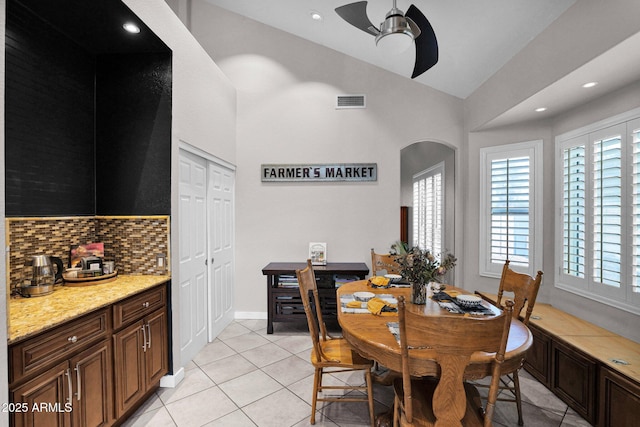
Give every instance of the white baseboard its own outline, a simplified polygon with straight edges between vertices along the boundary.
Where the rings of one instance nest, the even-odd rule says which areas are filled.
[[[234,318],[238,320],[258,320],[267,319],[267,312],[240,312],[236,311],[234,315]]]
[[[160,387],[167,388],[174,388],[184,379],[185,375],[184,368],[181,367],[177,372],[172,375],[166,375],[162,377],[160,383]]]

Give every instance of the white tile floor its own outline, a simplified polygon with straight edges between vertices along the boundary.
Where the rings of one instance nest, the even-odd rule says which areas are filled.
[[[207,345],[187,366],[184,380],[175,389],[161,388],[125,423],[125,427],[160,426],[194,427],[203,426],[240,427],[296,427],[309,425],[313,370],[309,360],[311,340],[304,325],[277,322],[274,335],[266,334],[266,320],[238,320],[226,328],[215,341]],[[525,427],[545,426],[564,427],[590,425],[523,370],[520,373]],[[330,403],[319,409],[316,419],[316,426],[368,426],[368,411],[366,403],[340,403]],[[517,417],[514,403],[498,402],[493,424],[497,426],[517,426]],[[393,391],[388,387],[375,385],[376,413],[387,412],[393,399]],[[347,377],[337,375],[334,381],[364,382],[360,374]]]

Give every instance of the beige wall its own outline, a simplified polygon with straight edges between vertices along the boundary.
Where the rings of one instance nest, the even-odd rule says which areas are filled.
[[[544,32],[534,39],[469,97],[465,101],[465,125],[467,129],[474,130],[580,67],[640,31],[640,3],[636,0],[579,0],[547,28]]]
[[[260,270],[271,261],[305,261],[308,255],[308,243],[314,241],[327,242],[328,261],[370,262],[370,248],[387,249],[399,236],[400,180],[400,149],[415,142],[428,140],[443,141],[457,148],[462,144],[462,104],[460,100],[323,47],[212,6],[203,1],[193,1],[191,20],[192,32],[238,90],[236,210],[236,315],[266,316],[266,281]],[[310,184],[262,183],[260,179],[260,163],[318,163],[373,162],[378,163],[378,181],[371,183],[332,183]],[[365,94],[367,109],[335,110],[335,99],[338,94]]]

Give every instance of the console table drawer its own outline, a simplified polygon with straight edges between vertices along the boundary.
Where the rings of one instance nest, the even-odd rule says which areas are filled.
[[[274,310],[274,318],[276,319],[293,315],[294,316],[304,316],[305,314],[303,303],[300,295],[297,291],[296,293],[291,292],[289,293],[276,293],[273,298]]]

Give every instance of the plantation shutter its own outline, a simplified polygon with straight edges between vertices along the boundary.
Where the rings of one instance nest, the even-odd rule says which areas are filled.
[[[528,156],[492,160],[490,171],[491,182],[490,211],[490,262],[502,264],[508,258],[513,265],[529,266],[530,248],[529,242],[530,228],[530,192],[530,160]]]
[[[631,293],[640,294],[640,128],[632,128],[631,134],[632,136],[632,148],[633,152],[632,161],[633,165],[632,198],[633,209],[632,216],[632,221],[633,225],[632,230],[632,274]]]
[[[417,246],[423,249],[431,250],[435,254],[440,254],[442,250],[443,216],[443,166],[442,164],[414,176],[413,193],[413,246]]]
[[[593,158],[593,180],[594,184],[593,193],[593,218],[594,224],[593,273],[595,281],[609,286],[620,287],[621,281],[622,225],[622,159],[621,136],[612,137],[594,141],[593,146],[594,151]]]
[[[585,152],[585,145],[564,149],[563,184],[563,273],[577,277],[584,278],[585,274],[585,243],[586,211]]]

